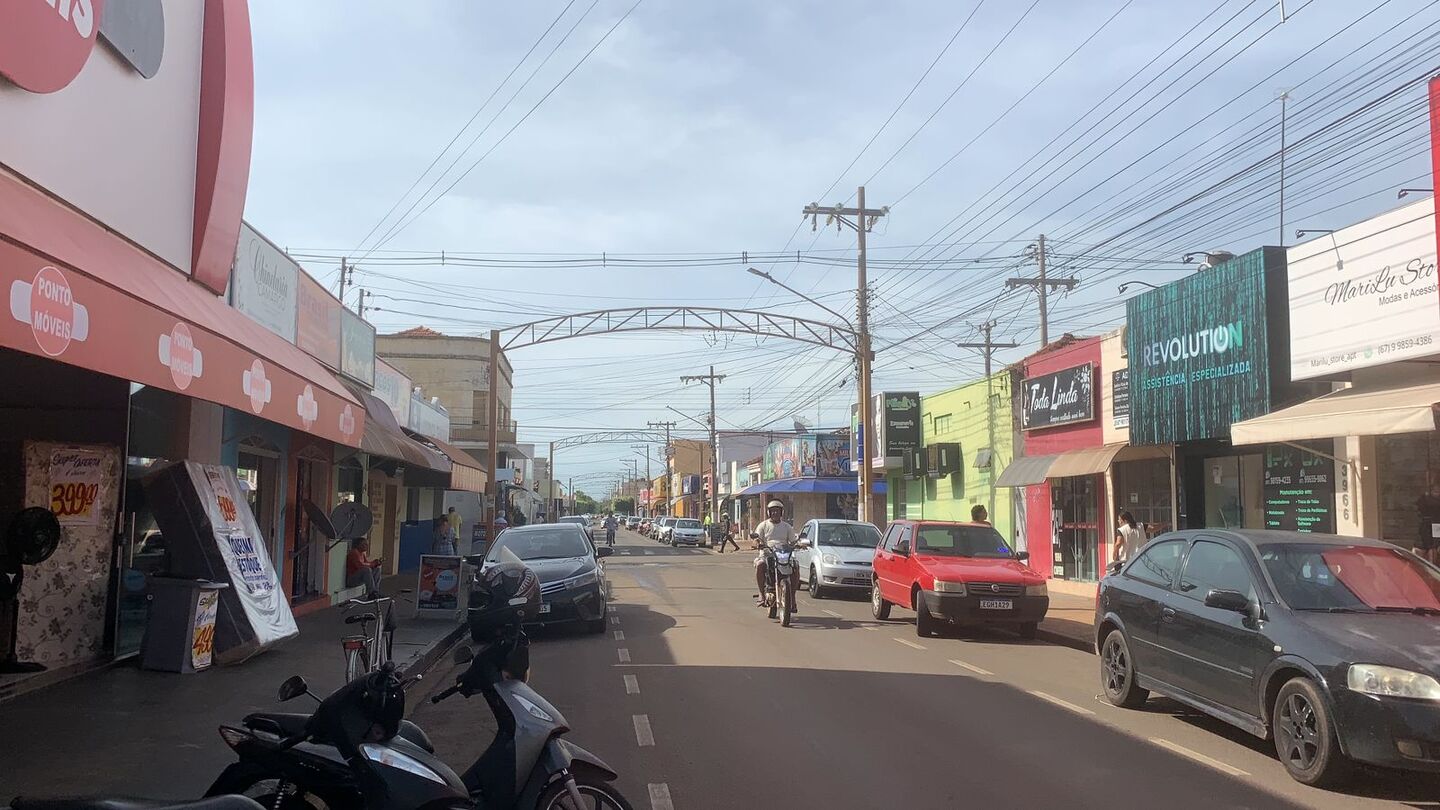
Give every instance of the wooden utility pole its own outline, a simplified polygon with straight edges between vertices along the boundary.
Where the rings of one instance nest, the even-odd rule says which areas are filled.
[[[1048,292],[1052,288],[1074,289],[1078,284],[1078,280],[1072,277],[1053,279],[1046,277],[1046,238],[1042,233],[1033,247],[1033,255],[1038,267],[1038,277],[1007,279],[1006,288],[1028,286],[1037,289],[1039,299],[1041,347],[1049,345],[1048,320]]]
[[[489,379],[487,396],[488,446],[488,463],[489,493],[493,499],[487,523],[487,541],[491,543],[495,542],[495,529],[496,517],[500,508],[500,483],[498,475],[499,414],[500,364],[500,331],[491,329],[489,341]]]
[[[883,465],[884,448],[873,448],[876,430],[872,429],[873,413],[871,402],[871,370],[873,358],[868,322],[868,285],[866,259],[866,235],[879,218],[888,214],[888,206],[877,209],[867,209],[865,205],[865,189],[861,185],[857,190],[857,207],[850,208],[842,206],[822,207],[817,202],[806,206],[801,213],[812,218],[812,226],[818,226],[818,215],[826,215],[826,225],[834,223],[852,228],[857,233],[857,310],[856,321],[857,343],[856,351],[857,371],[858,419],[859,435],[851,438],[853,442],[866,444],[861,462],[857,474],[857,518],[862,521],[871,520],[871,500],[873,496],[873,472],[871,460],[878,449]]]
[[[726,375],[716,375],[712,364],[707,375],[687,375],[681,377],[681,382],[687,384],[693,381],[701,382],[709,386],[710,406],[708,421],[711,456],[710,462],[711,479],[709,505],[711,523],[718,526],[718,469],[715,392],[716,384],[723,381]]]
[[[663,449],[663,455],[666,460],[664,467],[664,474],[668,481],[669,469],[669,459],[671,454],[670,439],[670,434],[671,428],[675,427],[677,423],[673,421],[661,421],[657,422],[647,422],[647,426],[651,428],[663,428],[665,433],[665,443]],[[669,499],[667,498],[665,505],[665,513],[669,514]]]
[[[995,468],[995,427],[994,416],[995,412],[992,373],[992,359],[996,349],[1019,347],[1016,343],[997,343],[992,340],[992,330],[997,324],[993,321],[987,321],[981,327],[984,337],[984,343],[956,343],[960,348],[978,348],[984,353],[984,370],[987,388],[987,418],[988,448],[991,454],[991,465],[992,475]],[[988,509],[992,520],[994,519],[995,501],[995,489],[993,485],[989,489]]]

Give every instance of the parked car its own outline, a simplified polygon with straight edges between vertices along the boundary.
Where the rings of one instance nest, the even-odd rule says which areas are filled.
[[[693,545],[700,545],[706,542],[705,533],[700,521],[692,518],[678,518],[669,530],[668,541],[672,547],[677,547],[682,544]]]
[[[1270,738],[1286,771],[1299,782],[1320,786],[1343,781],[1353,761],[1440,773],[1440,655],[1435,641],[1440,610],[1440,569],[1393,545],[1369,539],[1292,532],[1205,529],[1167,533],[1154,539],[1127,565],[1117,567],[1100,582],[1097,600],[1097,642],[1104,695],[1114,705],[1136,708],[1154,691],[1264,738]]]
[[[600,633],[606,629],[606,613],[610,591],[600,559],[611,555],[613,549],[603,546],[596,548],[586,534],[583,526],[570,522],[552,524],[534,524],[507,529],[490,547],[480,564],[482,568],[497,563],[504,549],[513,554],[534,570],[540,582],[542,603],[539,614],[540,624],[581,622],[589,633]],[[472,600],[470,605],[478,607],[479,602]],[[467,558],[472,564],[478,560]]]
[[[653,531],[652,536],[661,543],[668,543],[670,539],[670,533],[678,519],[674,517],[667,516],[661,518],[658,525]]]
[[[797,539],[811,541],[811,547],[798,549],[796,555],[802,577],[806,577],[810,594],[815,598],[822,598],[831,593],[843,590],[869,590],[873,583],[873,558],[881,537],[879,529],[867,522],[832,519],[813,519],[804,524]]]
[[[634,516],[630,516],[626,518],[625,525],[626,529],[634,530],[638,528],[641,518]]]
[[[594,523],[582,516],[564,516],[557,519],[557,524],[572,524],[581,527],[592,543],[595,543]]]
[[[893,606],[916,610],[916,634],[924,638],[938,633],[942,623],[961,625],[998,624],[1016,628],[1023,638],[1033,639],[1050,603],[1045,578],[1024,563],[1029,553],[1013,551],[1003,537],[988,524],[903,520],[891,522],[873,556],[874,580],[871,591],[872,613],[879,620],[887,619]]]

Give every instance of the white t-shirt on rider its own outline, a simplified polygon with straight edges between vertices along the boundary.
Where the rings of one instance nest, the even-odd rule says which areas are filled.
[[[783,520],[775,522],[768,519],[759,524],[757,531],[761,543],[767,546],[794,543],[797,534],[792,526]]]

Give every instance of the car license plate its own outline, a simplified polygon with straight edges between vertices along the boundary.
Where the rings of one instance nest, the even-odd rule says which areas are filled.
[[[549,613],[551,610],[551,605],[547,603],[542,603],[539,609],[539,613],[542,614]]]
[[[1013,609],[1013,600],[1005,599],[996,599],[994,600],[981,600],[979,604],[981,609],[992,610],[1009,610]]]

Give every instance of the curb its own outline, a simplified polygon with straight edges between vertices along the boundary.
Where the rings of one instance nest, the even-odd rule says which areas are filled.
[[[1046,629],[1042,626],[1037,630],[1036,638],[1050,643],[1068,647],[1091,654],[1095,653],[1094,645],[1089,639],[1078,638]]]
[[[468,628],[462,622],[442,636],[435,639],[418,655],[413,658],[405,665],[398,668],[399,677],[408,678],[417,675],[424,675],[434,666],[465,633]]]

